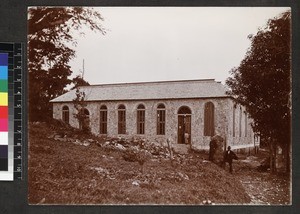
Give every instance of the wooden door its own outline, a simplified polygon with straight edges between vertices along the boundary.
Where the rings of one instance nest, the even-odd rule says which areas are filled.
[[[191,143],[191,115],[178,115],[178,144],[189,144]],[[186,142],[187,140],[187,143]]]

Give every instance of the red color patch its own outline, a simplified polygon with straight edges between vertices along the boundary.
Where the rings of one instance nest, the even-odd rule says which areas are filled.
[[[6,106],[0,106],[0,118],[8,118],[8,107]]]

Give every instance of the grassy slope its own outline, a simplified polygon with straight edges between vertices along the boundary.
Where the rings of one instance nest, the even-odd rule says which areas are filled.
[[[29,167],[28,171],[29,181],[29,203],[32,204],[40,203],[45,204],[202,204],[203,200],[208,199],[217,204],[242,204],[250,202],[250,198],[246,193],[239,180],[230,174],[214,164],[202,160],[207,156],[193,154],[182,158],[177,158],[177,163],[175,167],[171,166],[170,161],[163,158],[153,158],[145,163],[145,170],[143,174],[140,171],[140,167],[138,163],[125,161],[119,151],[105,149],[94,144],[87,146],[78,145],[68,142],[61,142],[47,137],[54,133],[50,126],[45,124],[31,124],[29,128]],[[135,181],[139,182],[138,186],[131,184]]]

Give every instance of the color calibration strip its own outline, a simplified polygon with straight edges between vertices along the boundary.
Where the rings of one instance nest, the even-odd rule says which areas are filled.
[[[8,133],[9,129],[8,124],[9,120],[8,109],[8,53],[0,53],[0,172],[8,172],[8,159],[9,161],[8,154]],[[9,177],[5,176],[6,179],[11,176],[7,176]]]
[[[22,179],[22,121],[21,115],[22,103],[22,92],[21,88],[22,78],[22,47],[21,43],[0,43],[0,116],[0,162],[0,180],[5,181],[11,181],[15,179]]]

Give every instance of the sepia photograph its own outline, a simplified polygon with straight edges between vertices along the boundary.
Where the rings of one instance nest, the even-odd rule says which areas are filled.
[[[73,7],[28,6],[27,26],[28,106],[28,204],[33,205],[197,205],[202,206],[225,205],[292,205],[292,153],[291,124],[292,112],[291,35],[291,8],[286,7]]]

